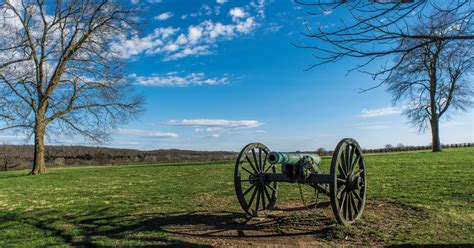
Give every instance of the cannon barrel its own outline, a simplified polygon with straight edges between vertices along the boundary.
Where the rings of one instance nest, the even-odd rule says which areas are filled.
[[[300,160],[306,157],[310,158],[315,165],[319,165],[321,160],[320,156],[316,153],[295,153],[275,152],[271,152],[268,157],[268,161],[273,164],[288,164],[290,165],[299,163]]]

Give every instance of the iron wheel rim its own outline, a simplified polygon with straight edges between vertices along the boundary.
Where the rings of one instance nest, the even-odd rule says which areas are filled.
[[[330,170],[330,174],[332,181],[330,184],[330,195],[332,208],[338,223],[347,226],[352,224],[361,218],[365,206],[366,196],[366,172],[364,159],[359,144],[353,139],[347,138],[340,141],[333,154]]]
[[[273,209],[276,202],[278,187],[277,182],[266,182],[261,178],[263,177],[262,173],[276,173],[276,166],[267,162],[267,157],[270,151],[266,146],[260,143],[251,143],[244,147],[240,153],[236,161],[234,175],[234,184],[237,198],[243,210],[251,216],[258,216],[263,211]]]

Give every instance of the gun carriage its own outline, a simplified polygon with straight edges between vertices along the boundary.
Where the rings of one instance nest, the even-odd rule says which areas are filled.
[[[334,214],[338,222],[343,225],[351,225],[361,217],[366,202],[366,175],[364,159],[359,145],[354,139],[346,138],[339,142],[332,157],[329,174],[324,174],[320,169],[321,157],[316,153],[294,153],[272,152],[262,143],[251,143],[244,147],[237,158],[234,173],[234,184],[237,197],[242,209],[251,216],[258,216],[274,208],[277,199],[278,183],[285,182],[306,184],[314,188],[319,192],[329,196]]]

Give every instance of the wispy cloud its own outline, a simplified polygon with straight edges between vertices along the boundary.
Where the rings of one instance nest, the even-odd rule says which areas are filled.
[[[325,15],[329,15],[333,13],[333,10],[332,10],[328,9],[330,10],[326,10],[322,13]]]
[[[397,115],[403,112],[403,108],[401,107],[384,107],[386,108],[370,109],[364,108],[361,113],[357,116],[359,117],[367,118],[378,117],[394,115]]]
[[[163,13],[159,15],[154,17],[155,20],[163,21],[168,19],[174,16],[175,15],[171,12],[167,12]]]
[[[163,1],[161,0],[131,0],[131,3],[134,4],[139,4],[141,2],[149,3],[151,4],[160,3]]]
[[[139,55],[163,55],[163,60],[175,60],[190,56],[199,56],[213,54],[213,49],[217,47],[217,43],[221,41],[234,39],[240,36],[249,34],[261,25],[257,21],[264,17],[265,5],[264,1],[260,0],[257,2],[252,2],[246,6],[232,8],[228,14],[231,20],[223,21],[215,21],[209,18],[196,24],[191,24],[186,27],[164,27],[158,28],[148,35],[141,37],[136,33],[129,37],[118,37],[118,41],[113,46],[113,50],[118,54],[124,58],[132,58]],[[206,7],[201,12],[207,15],[218,15],[220,12],[219,8],[213,9],[206,5],[202,5]],[[172,16],[172,12],[165,12],[154,18],[158,20],[166,20]]]
[[[170,120],[165,124],[169,125],[174,126],[201,127],[207,127],[214,128],[218,127],[223,128],[254,128],[263,125],[260,121],[254,120],[237,120],[215,119],[185,119],[181,120]],[[207,129],[207,131],[212,131],[212,129]],[[213,129],[216,130],[218,129]]]
[[[176,133],[172,132],[166,132],[154,131],[139,129],[124,129],[120,128],[116,130],[116,133],[126,135],[131,135],[144,138],[176,138],[180,136]]]
[[[390,128],[390,126],[388,125],[376,125],[378,124],[373,125],[367,124],[369,125],[361,125],[357,126],[358,129],[365,130],[378,130]]]
[[[180,73],[176,72],[172,72],[165,74],[153,74],[150,76],[138,76],[134,74],[129,76],[130,80],[139,85],[150,86],[173,87],[175,86],[182,87],[194,85],[217,85],[226,84],[229,82],[229,78],[227,76],[221,77],[208,77],[203,73],[192,73],[184,75],[180,75]]]

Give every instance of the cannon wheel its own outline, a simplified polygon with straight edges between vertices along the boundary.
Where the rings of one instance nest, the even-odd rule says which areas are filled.
[[[330,184],[330,198],[333,211],[338,223],[348,226],[352,224],[361,217],[365,205],[366,197],[366,177],[365,164],[359,144],[354,139],[346,138],[339,142],[333,154],[330,170],[330,174],[332,181]]]
[[[259,216],[262,211],[272,209],[275,205],[278,187],[277,182],[266,182],[264,176],[265,173],[276,173],[276,165],[268,163],[267,158],[270,151],[266,146],[260,143],[251,143],[244,147],[237,158],[234,173],[234,184],[237,197],[241,206],[246,213],[252,216]]]

